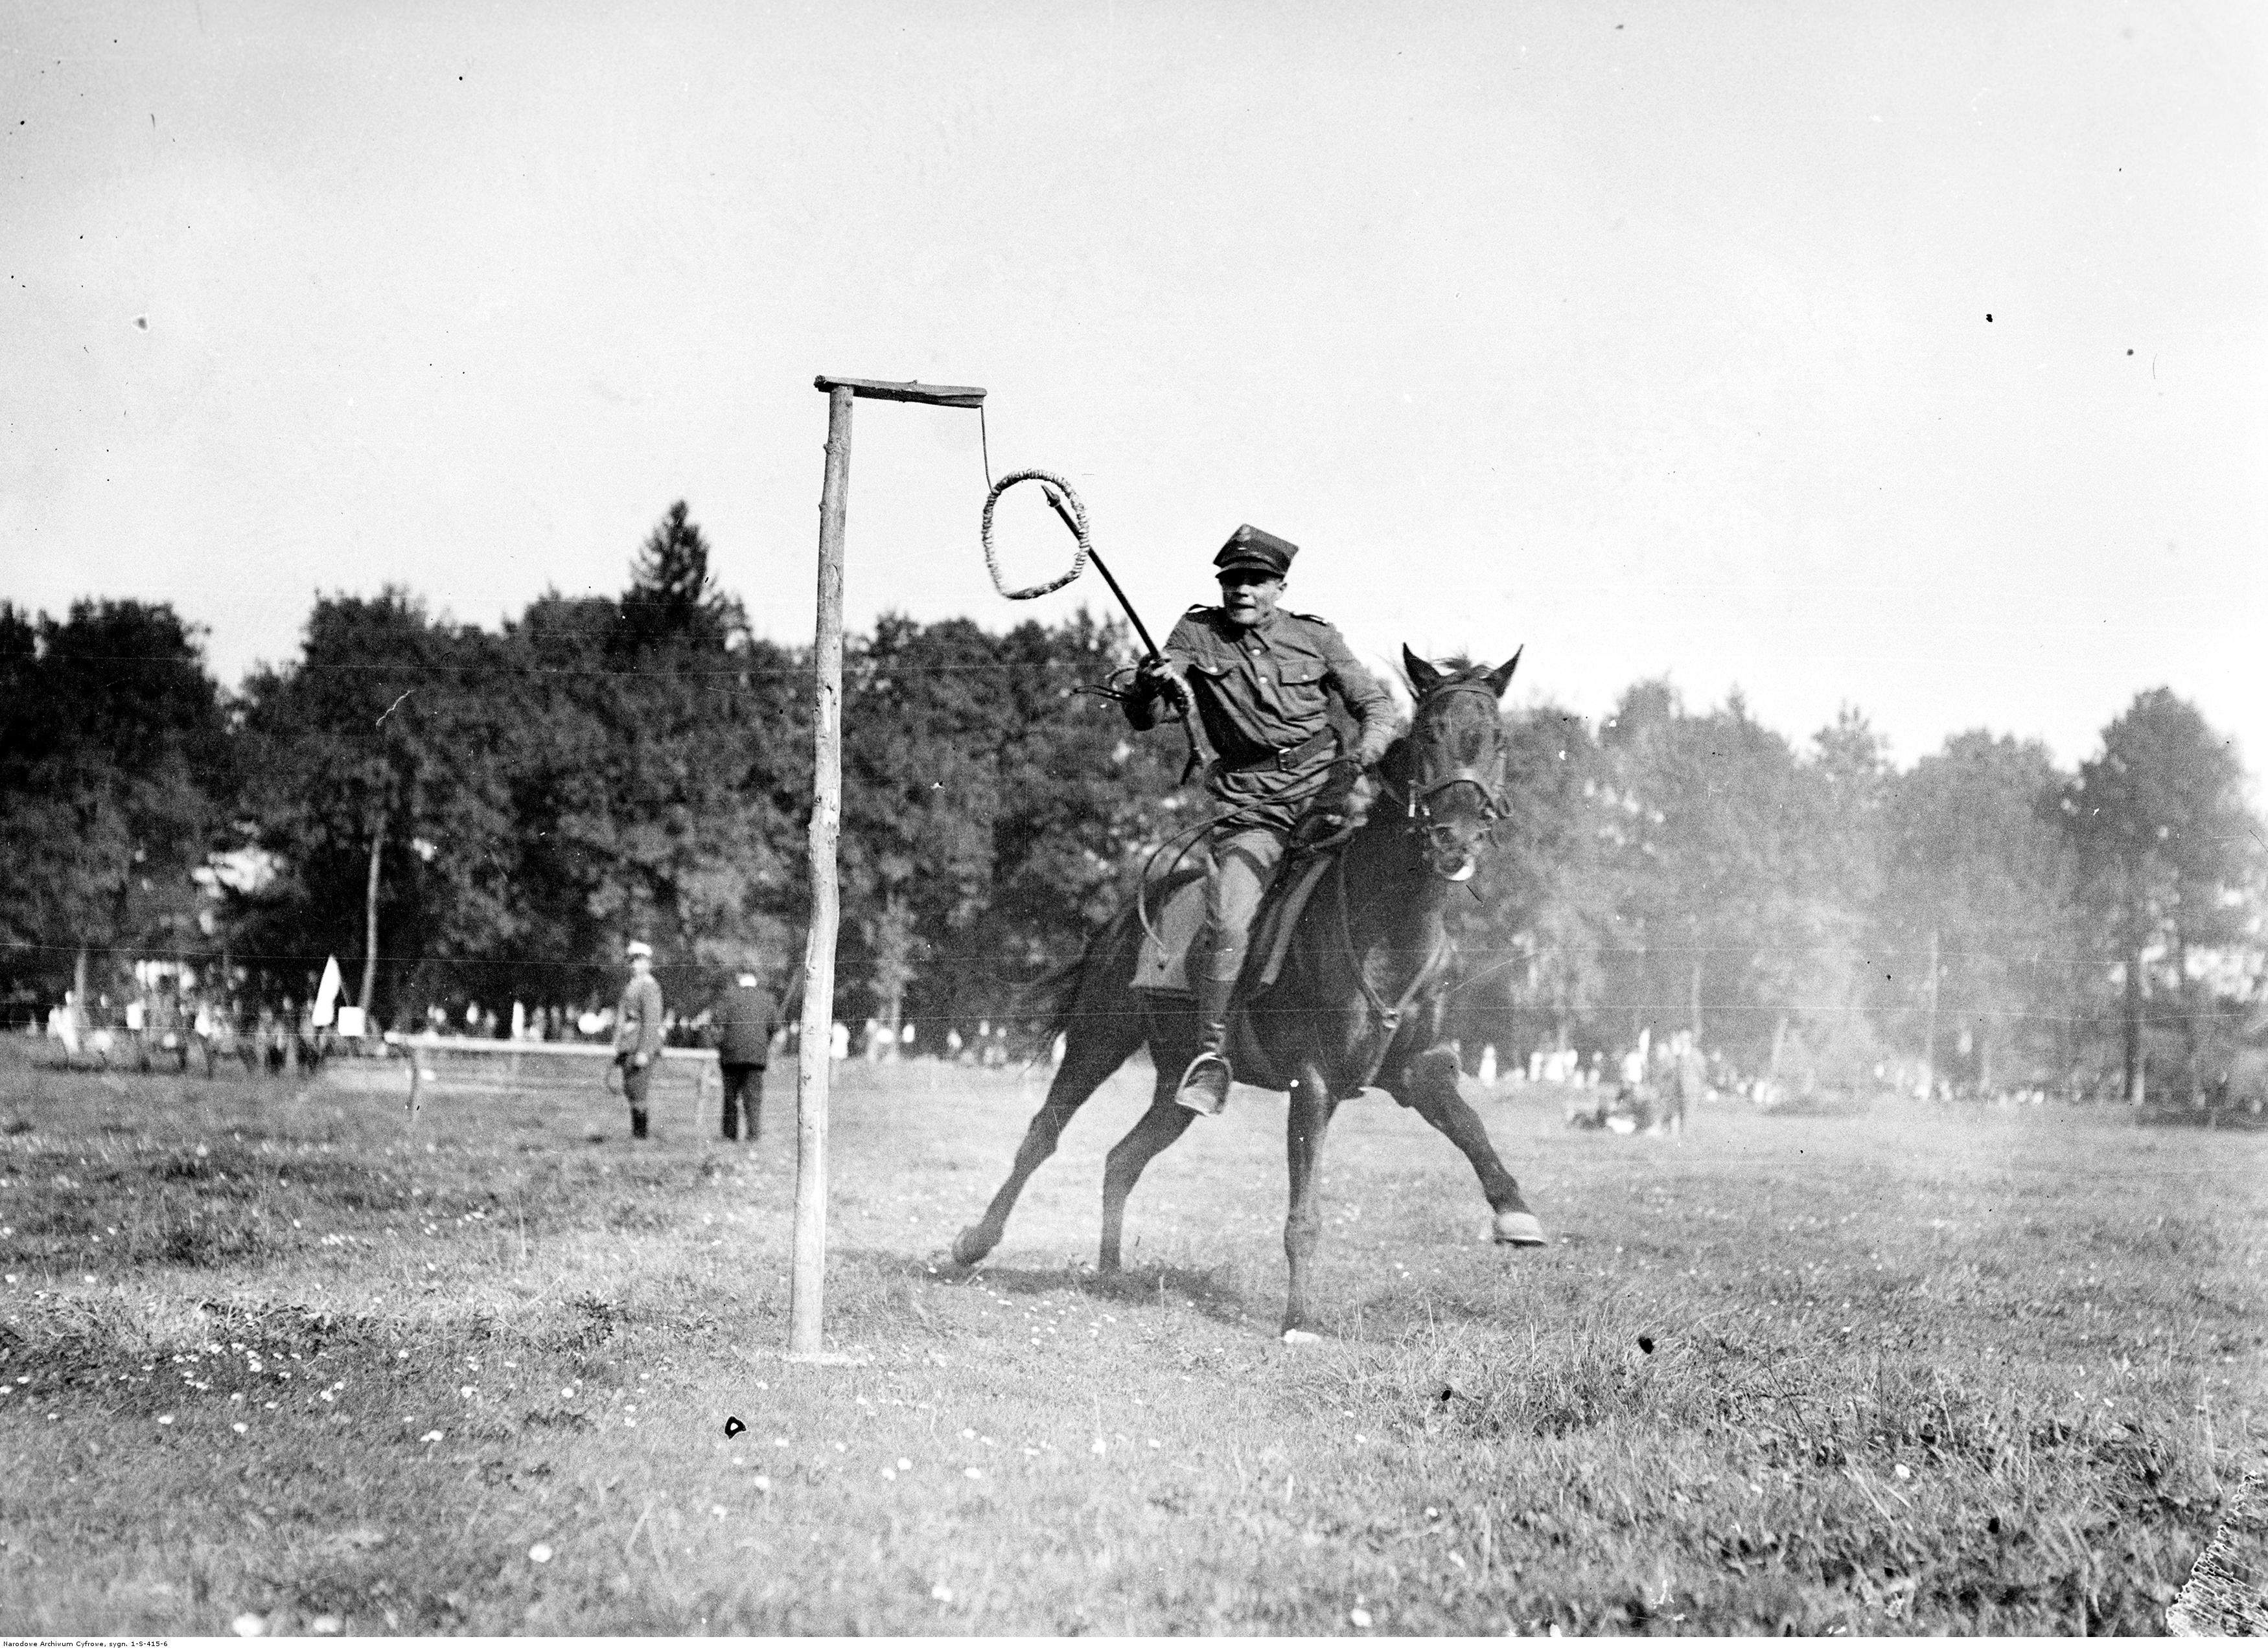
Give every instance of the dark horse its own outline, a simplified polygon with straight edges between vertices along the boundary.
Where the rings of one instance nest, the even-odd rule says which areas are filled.
[[[1381,801],[1316,886],[1296,925],[1278,978],[1256,1013],[1239,1003],[1230,1044],[1240,1082],[1289,1093],[1286,1339],[1310,1339],[1309,1272],[1319,1231],[1317,1172],[1325,1133],[1338,1102],[1366,1086],[1380,1086],[1449,1138],[1471,1162],[1493,1214],[1497,1243],[1540,1245],[1544,1233],[1458,1088],[1458,1055],[1440,1036],[1449,951],[1443,908],[1454,885],[1469,877],[1499,809],[1507,759],[1498,703],[1518,663],[1440,671],[1403,649],[1417,705],[1412,725],[1373,770]],[[1192,1001],[1187,996],[1138,992],[1131,986],[1145,930],[1132,901],[1092,939],[1079,963],[1060,979],[1054,1021],[1065,1034],[1064,1059],[1003,1184],[979,1221],[959,1234],[954,1258],[972,1265],[993,1250],[1025,1183],[1054,1150],[1072,1114],[1124,1062],[1147,1044],[1159,1075],[1150,1108],[1106,1159],[1100,1266],[1118,1269],[1125,1203],[1148,1162],[1179,1138],[1196,1115],[1174,1103],[1177,1078],[1198,1045]]]

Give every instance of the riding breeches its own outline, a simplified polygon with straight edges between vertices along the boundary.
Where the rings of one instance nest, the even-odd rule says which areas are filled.
[[[1205,886],[1205,929],[1192,957],[1198,972],[1215,980],[1232,981],[1237,978],[1246,957],[1250,929],[1272,876],[1286,853],[1288,832],[1270,825],[1246,825],[1214,839]]]

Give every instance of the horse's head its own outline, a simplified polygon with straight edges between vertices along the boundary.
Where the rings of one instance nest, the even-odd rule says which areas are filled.
[[[1479,665],[1438,668],[1404,648],[1404,664],[1417,700],[1413,722],[1384,773],[1384,787],[1419,844],[1430,870],[1451,881],[1464,881],[1473,874],[1478,852],[1502,810],[1507,753],[1498,702],[1517,668],[1520,652],[1494,671]]]

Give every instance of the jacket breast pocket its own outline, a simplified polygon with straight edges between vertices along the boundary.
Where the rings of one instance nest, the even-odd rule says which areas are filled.
[[[1285,709],[1293,714],[1321,713],[1325,708],[1328,696],[1327,667],[1320,661],[1300,660],[1285,662],[1279,674],[1279,686]]]

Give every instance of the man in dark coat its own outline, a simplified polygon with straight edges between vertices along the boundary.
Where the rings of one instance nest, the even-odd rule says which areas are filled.
[[[621,1068],[623,1093],[630,1104],[633,1139],[646,1139],[649,1127],[647,1098],[655,1064],[662,1056],[664,1006],[660,989],[652,972],[652,947],[642,941],[631,941],[625,949],[632,975],[619,1001],[614,1042],[616,1060]]]
[[[762,987],[755,972],[743,971],[720,1001],[718,1016],[718,1050],[723,1084],[722,1137],[729,1141],[739,1139],[741,1118],[745,1116],[747,1139],[753,1143],[759,1139],[763,1080],[772,1039],[778,1030],[777,1007],[771,995]]]
[[[1191,607],[1171,633],[1160,654],[1142,665],[1123,708],[1137,730],[1154,726],[1162,698],[1197,716],[1216,756],[1204,775],[1207,791],[1233,810],[1215,828],[1206,883],[1206,927],[1191,953],[1189,968],[1201,1035],[1201,1050],[1182,1075],[1176,1102],[1204,1115],[1224,1107],[1233,1074],[1223,1052],[1228,1007],[1262,897],[1303,816],[1343,824],[1362,770],[1381,754],[1393,736],[1391,700],[1355,660],[1337,630],[1319,617],[1278,611],[1295,546],[1248,524],[1239,527],[1214,558],[1223,597],[1219,607]],[[1342,754],[1327,712],[1335,695],[1359,727],[1357,749]]]

